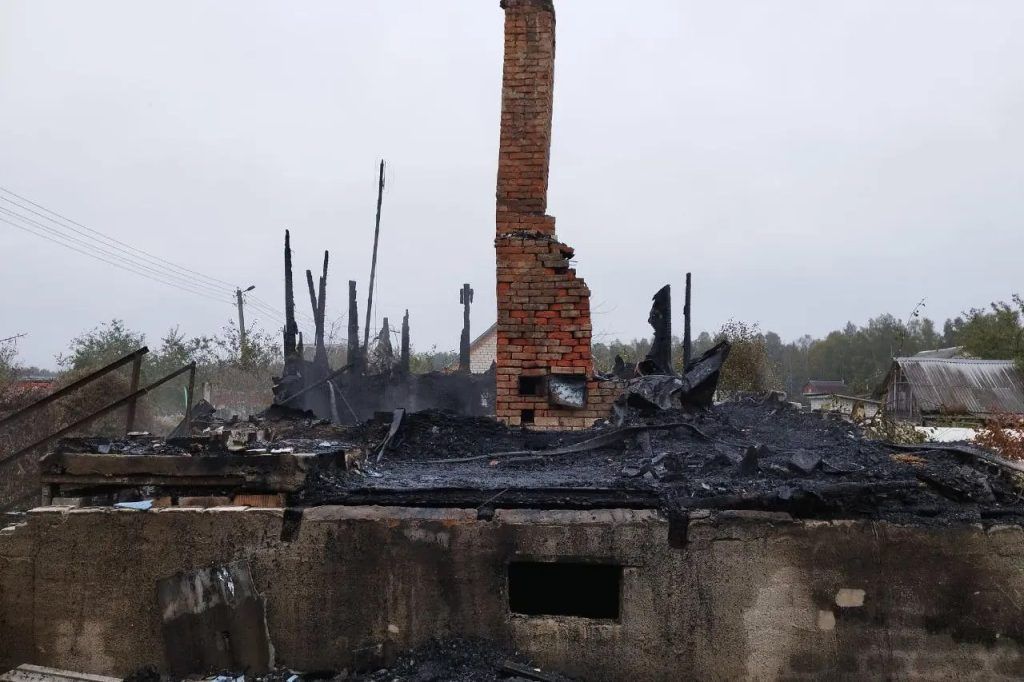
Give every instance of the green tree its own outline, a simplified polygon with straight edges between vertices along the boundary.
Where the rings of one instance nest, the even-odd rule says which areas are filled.
[[[761,332],[758,325],[734,320],[730,320],[724,324],[716,335],[716,343],[726,339],[731,345],[729,356],[722,370],[719,382],[719,390],[724,396],[742,392],[762,392],[778,388],[775,369],[770,363],[766,335]]]
[[[221,334],[209,340],[213,347],[217,349],[219,361],[238,368],[263,371],[268,369],[281,359],[281,350],[276,339],[253,326],[246,325],[246,344],[242,345],[238,326],[233,320],[229,320],[228,324],[222,328]]]
[[[988,309],[980,308],[971,309],[949,323],[947,329],[955,344],[963,346],[966,352],[973,356],[988,359],[1014,359],[1024,370],[1024,328],[1022,328],[1022,315],[1024,315],[1024,299],[1019,295],[1014,295],[1010,302],[992,302]]]
[[[128,329],[121,319],[113,319],[109,322],[101,324],[71,340],[68,354],[57,355],[57,364],[66,371],[78,372],[96,369],[136,350],[145,345],[145,335]]]

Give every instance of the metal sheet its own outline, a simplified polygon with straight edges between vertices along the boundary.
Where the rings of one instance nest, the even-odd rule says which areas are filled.
[[[913,396],[920,410],[925,413],[962,414],[981,416],[1003,413],[1024,414],[1024,382],[1012,361],[910,357],[895,359],[912,389]]]
[[[548,398],[550,404],[574,408],[581,408],[586,406],[587,402],[586,377],[582,375],[560,375],[552,374],[547,378]]]

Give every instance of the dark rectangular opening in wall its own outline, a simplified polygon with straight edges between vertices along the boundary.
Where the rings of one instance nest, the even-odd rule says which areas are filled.
[[[533,424],[535,421],[535,411],[532,409],[525,409],[521,411],[521,424]]]
[[[606,619],[618,619],[620,611],[620,597],[622,576],[622,566],[603,564],[547,562],[513,562],[508,564],[508,586],[509,606],[510,612],[528,615],[556,615]]]
[[[544,377],[540,376],[520,376],[518,381],[519,395],[544,395]]]

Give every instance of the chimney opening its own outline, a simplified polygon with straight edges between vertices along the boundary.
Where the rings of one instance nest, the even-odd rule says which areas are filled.
[[[544,395],[544,382],[542,376],[520,376],[518,381],[519,395],[530,396],[537,396]]]
[[[521,416],[520,418],[521,424],[531,424],[535,423],[535,411],[532,409],[525,409],[521,411]]]
[[[622,567],[618,565],[582,563],[544,562],[511,562],[508,566],[508,588],[509,610],[513,613],[528,615],[549,615],[618,620],[620,613]]]

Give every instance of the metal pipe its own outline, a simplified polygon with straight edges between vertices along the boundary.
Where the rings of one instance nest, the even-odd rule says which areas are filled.
[[[128,404],[167,382],[186,372],[195,369],[195,363],[193,362],[138,390],[124,397],[61,429],[56,432],[25,447],[0,460],[0,466],[19,458],[28,452],[68,433],[87,425],[114,410]]]
[[[129,393],[135,393],[139,388],[141,377],[141,357],[136,357],[133,362],[131,379],[130,382]],[[125,432],[126,436],[134,429],[134,425],[136,414],[136,401],[132,400],[128,405]]]
[[[47,396],[42,398],[20,410],[0,419],[0,426],[4,426],[22,417],[32,413],[46,405],[60,398],[73,392],[100,377],[124,365],[149,352],[147,347],[143,347],[101,368],[96,370]]]

